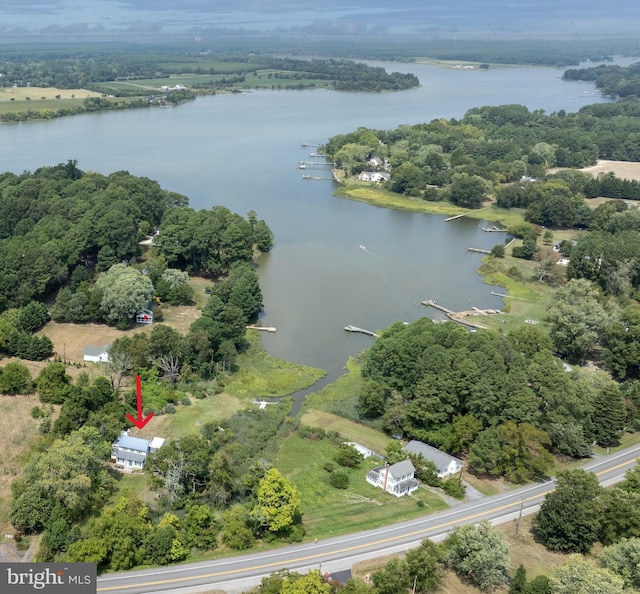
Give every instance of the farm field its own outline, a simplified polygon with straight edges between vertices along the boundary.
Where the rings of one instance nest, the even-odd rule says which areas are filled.
[[[72,99],[82,100],[89,97],[100,97],[102,94],[83,89],[58,89],[54,87],[12,87],[8,88],[0,88],[0,102],[8,101],[6,102],[34,101],[34,109],[42,100],[54,100],[59,103],[60,101]]]

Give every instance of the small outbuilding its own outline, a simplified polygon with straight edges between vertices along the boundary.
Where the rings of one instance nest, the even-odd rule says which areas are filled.
[[[154,316],[153,312],[149,309],[144,309],[136,314],[136,323],[145,324],[153,324],[154,320]]]
[[[83,355],[83,360],[88,362],[105,363],[109,362],[110,358],[109,353],[111,346],[111,344],[100,346],[88,345],[84,348]]]

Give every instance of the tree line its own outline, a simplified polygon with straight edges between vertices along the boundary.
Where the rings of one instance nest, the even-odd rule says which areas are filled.
[[[637,383],[620,385],[602,373],[591,374],[577,369],[566,371],[561,360],[553,355],[554,345],[551,339],[535,326],[517,328],[505,335],[492,331],[471,332],[452,322],[437,324],[425,318],[406,326],[399,323],[392,325],[364,355],[362,374],[365,381],[358,394],[358,408],[361,418],[390,433],[424,441],[455,455],[466,457],[471,470],[482,476],[502,476],[518,484],[542,476],[553,466],[553,454],[578,458],[590,455],[592,443],[608,446],[617,444],[625,429],[634,430],[638,416]]]
[[[385,187],[390,191],[431,201],[447,200],[464,207],[475,208],[495,193],[501,191],[535,199],[524,189],[519,193],[520,180],[545,180],[549,168],[557,167],[575,169],[594,164],[597,159],[640,161],[638,140],[640,132],[640,102],[631,99],[617,103],[587,106],[574,113],[566,113],[563,109],[548,115],[541,110],[531,111],[520,105],[471,108],[461,120],[434,120],[429,123],[401,126],[394,130],[376,130],[361,128],[353,132],[332,137],[322,149],[348,176],[355,176],[362,171],[383,167],[390,170],[391,176]],[[587,179],[576,176],[570,189],[562,188],[571,197],[592,197],[602,191],[613,197],[637,199],[639,184],[610,177],[589,183]],[[386,164],[381,166],[372,161],[375,157]]]
[[[598,89],[605,95],[610,97],[617,98],[640,97],[640,62],[626,67],[622,67],[615,65],[605,64],[589,68],[569,69],[563,74],[563,78],[568,80],[593,81]]]

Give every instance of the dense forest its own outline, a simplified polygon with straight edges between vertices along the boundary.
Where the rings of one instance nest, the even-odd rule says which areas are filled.
[[[55,321],[76,323],[103,322],[127,329],[137,312],[152,305],[160,319],[162,303],[188,304],[193,302],[193,290],[188,283],[189,274],[200,274],[216,280],[203,316],[184,343],[166,355],[196,371],[210,377],[221,360],[223,369],[230,366],[237,349],[242,348],[246,322],[256,319],[262,307],[262,296],[253,262],[254,250],[265,252],[273,246],[273,236],[268,226],[251,211],[246,219],[219,205],[209,210],[195,211],[187,206],[187,197],[163,190],[156,182],[120,171],[106,176],[81,171],[73,160],[59,165],[17,175],[10,173],[0,175],[0,351],[30,359],[44,359],[50,355],[52,346],[46,337],[32,335],[52,317]],[[153,254],[141,260],[142,252],[141,239],[155,237]],[[42,303],[53,295],[57,297],[48,310]]]
[[[604,95],[615,98],[624,98],[633,97],[638,98],[640,95],[640,62],[625,68],[619,66],[609,65],[602,65],[595,67],[575,69],[569,69],[564,73],[563,78],[567,80],[578,80],[593,81],[598,89],[601,90]]]

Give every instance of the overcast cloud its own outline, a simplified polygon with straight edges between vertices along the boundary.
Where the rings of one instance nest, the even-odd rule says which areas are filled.
[[[174,35],[216,31],[252,33],[268,31],[272,32],[335,35],[354,35],[459,33],[488,38],[546,34],[574,36],[600,34],[637,35],[640,12],[637,0],[616,0],[609,2],[590,0],[362,0],[316,0],[312,1],[290,0],[0,0],[0,31],[4,37],[30,35],[48,36],[117,34],[159,34]]]

